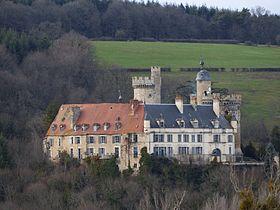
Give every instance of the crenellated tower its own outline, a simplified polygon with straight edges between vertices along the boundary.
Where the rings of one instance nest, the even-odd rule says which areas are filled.
[[[160,67],[153,67],[155,66],[151,67],[151,76],[149,77],[133,77],[132,80],[132,86],[134,90],[134,99],[137,100],[142,101],[146,103],[161,103],[161,71]]]

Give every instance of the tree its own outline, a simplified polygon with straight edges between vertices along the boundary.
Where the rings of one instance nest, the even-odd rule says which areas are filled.
[[[278,126],[274,126],[271,132],[270,138],[271,136],[271,142],[274,146],[276,151],[279,153],[280,153],[280,130]]]
[[[150,172],[152,168],[152,159],[150,155],[147,151],[147,147],[143,147],[141,150],[141,157],[139,161],[140,166],[139,168],[140,174],[146,174],[150,173]]]
[[[8,153],[8,150],[6,141],[3,136],[1,132],[0,134],[0,168],[6,168],[11,166],[11,159]]]
[[[250,141],[248,145],[243,148],[243,151],[244,157],[254,158],[253,159],[257,160],[259,159],[257,155],[257,152],[254,146],[251,141]]]

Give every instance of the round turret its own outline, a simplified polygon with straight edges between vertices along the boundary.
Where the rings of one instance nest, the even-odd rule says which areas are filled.
[[[211,81],[211,78],[209,72],[206,70],[203,69],[201,70],[197,73],[196,80],[197,81]]]

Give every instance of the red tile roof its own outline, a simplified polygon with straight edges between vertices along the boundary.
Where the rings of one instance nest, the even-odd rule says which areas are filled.
[[[137,100],[130,103],[111,103],[89,104],[65,104],[61,106],[56,117],[48,130],[47,135],[71,135],[100,134],[109,134],[107,135],[115,134],[138,133],[143,132],[144,122],[144,104],[138,104]],[[75,125],[78,125],[78,128],[75,132],[71,126],[71,111],[73,107],[80,107],[80,113],[76,121]],[[100,128],[94,132],[93,125],[97,123],[100,124]],[[116,130],[116,121],[121,123],[120,129]],[[109,128],[106,130],[104,130],[104,124],[109,122]],[[82,128],[83,125],[88,127],[83,132]],[[132,106],[134,108],[132,111]],[[134,106],[131,104],[134,103]]]

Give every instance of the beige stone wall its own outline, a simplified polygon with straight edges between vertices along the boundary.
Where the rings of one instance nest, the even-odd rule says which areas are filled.
[[[132,84],[134,91],[134,99],[137,100],[142,101],[146,103],[161,103],[161,72],[160,67],[151,67],[151,77],[133,77],[132,80]]]
[[[151,67],[151,77],[154,82],[155,86],[155,90],[154,103],[161,103],[161,71],[160,67]]]
[[[94,135],[72,136],[48,136],[45,141],[51,143],[49,150],[45,147],[44,150],[50,154],[50,159],[54,161],[59,161],[59,152],[66,151],[69,155],[73,148],[73,157],[78,159],[78,148],[81,152],[81,159],[85,158],[91,154],[88,154],[89,148],[93,148],[93,155],[99,155],[99,148],[104,148],[106,153],[104,158],[110,157],[115,155],[115,148],[119,148],[120,156],[118,160],[120,171],[127,169],[129,164],[132,168],[137,169],[139,168],[140,152],[143,147],[146,146],[146,140],[143,134],[137,134],[137,142],[127,141],[128,135],[120,135],[121,139],[120,143],[113,143],[113,135]],[[107,143],[99,143],[99,136],[106,136]],[[94,143],[90,143],[86,140],[91,136],[95,137],[94,138]],[[78,144],[75,138],[80,136],[80,143]],[[137,149],[137,157],[134,153],[136,147]],[[71,142],[73,137],[73,143]]]
[[[156,101],[156,93],[154,88],[146,87],[142,87],[140,88],[134,88],[134,99],[140,101],[142,101],[146,103],[155,103]]]
[[[211,81],[198,81],[196,82],[197,86],[197,90],[196,88],[197,93],[196,94],[197,100],[197,104],[199,105],[203,104],[203,98],[205,98],[204,95],[205,95],[205,91],[208,92],[209,90],[210,87],[211,89]]]

